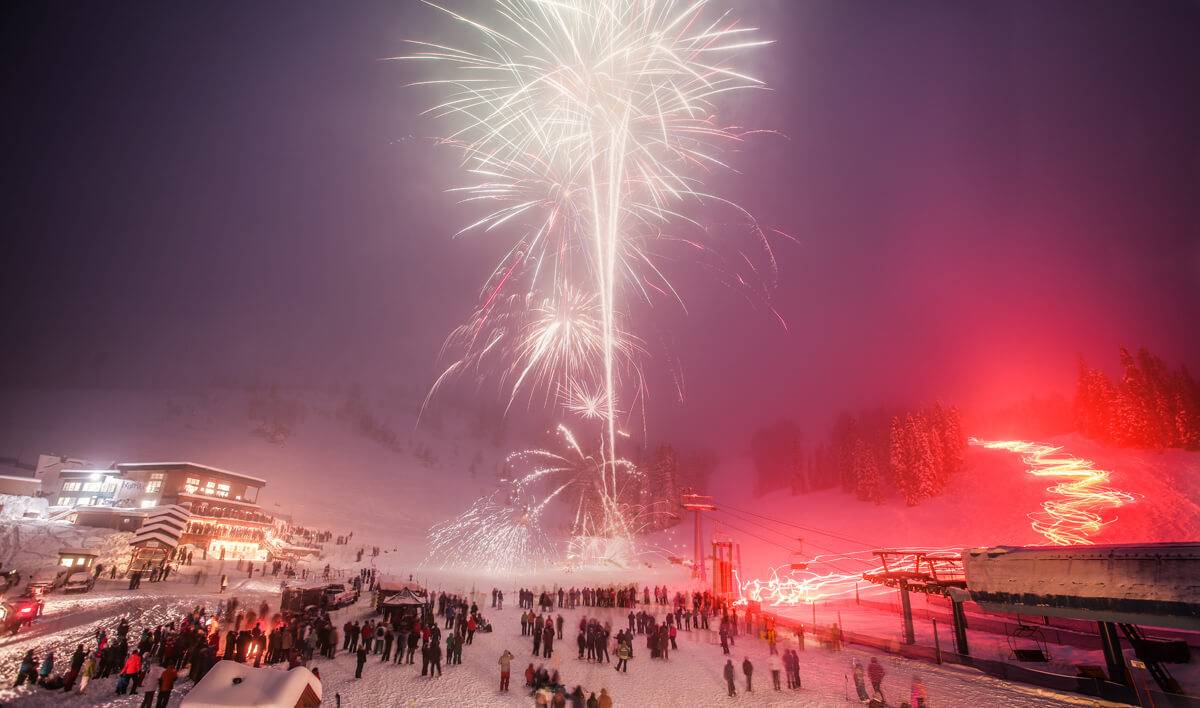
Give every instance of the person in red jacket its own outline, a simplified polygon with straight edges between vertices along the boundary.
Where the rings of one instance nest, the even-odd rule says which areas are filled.
[[[466,644],[470,645],[473,641],[473,636],[477,629],[478,625],[473,614],[468,620],[466,625],[467,629],[467,633]]]
[[[116,693],[124,696],[130,683],[141,672],[141,658],[139,652],[135,649],[127,659],[118,678],[116,689]]]

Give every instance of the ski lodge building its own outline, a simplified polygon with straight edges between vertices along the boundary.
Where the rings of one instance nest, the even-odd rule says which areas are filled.
[[[274,518],[263,511],[257,502],[260,491],[266,484],[266,480],[231,471],[190,462],[151,462],[147,463],[120,463],[115,466],[122,478],[137,482],[140,488],[137,505],[144,507],[180,506],[188,512],[189,516],[177,542],[178,546],[190,546],[209,557],[237,559],[266,560],[269,534],[275,523]]]

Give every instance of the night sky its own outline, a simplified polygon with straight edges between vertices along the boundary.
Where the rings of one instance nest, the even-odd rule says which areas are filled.
[[[727,107],[730,120],[779,132],[754,139],[733,159],[741,174],[721,178],[721,188],[761,219],[796,238],[775,243],[781,276],[772,303],[785,322],[696,270],[678,276],[689,312],[662,306],[648,322],[682,364],[687,399],[676,401],[662,358],[648,363],[651,437],[745,439],[752,427],[787,415],[819,427],[840,408],[941,399],[981,408],[1072,386],[1077,353],[1112,368],[1119,344],[1151,347],[1173,365],[1200,361],[1200,2],[907,2],[744,0],[730,4],[777,43],[752,55],[747,64],[772,87]],[[454,152],[432,145],[440,125],[418,115],[433,96],[406,83],[419,78],[418,67],[382,59],[406,52],[403,40],[446,37],[446,19],[416,2],[259,2],[248,3],[72,2],[6,3],[1,11],[4,239],[0,285],[0,387],[176,387],[269,381],[289,385],[346,384],[428,388],[443,337],[466,317],[511,233],[451,237],[471,215],[443,190],[462,181]]]

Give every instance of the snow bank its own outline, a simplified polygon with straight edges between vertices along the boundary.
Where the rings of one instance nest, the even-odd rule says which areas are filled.
[[[0,494],[0,519],[4,520],[24,518],[28,516],[32,518],[46,518],[49,508],[47,499],[20,495],[14,495]]]
[[[26,519],[0,522],[0,564],[6,569],[16,569],[27,577],[36,570],[55,567],[58,563],[58,552],[65,548],[86,549],[99,553],[96,562],[107,566],[127,557],[132,533],[78,526],[68,523]]]

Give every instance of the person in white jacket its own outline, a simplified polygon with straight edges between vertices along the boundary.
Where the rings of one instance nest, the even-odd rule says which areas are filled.
[[[780,676],[782,667],[780,657],[776,654],[770,654],[768,657],[768,666],[771,676],[774,690],[779,691],[781,690]]]

